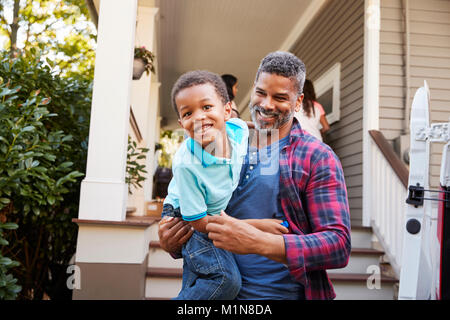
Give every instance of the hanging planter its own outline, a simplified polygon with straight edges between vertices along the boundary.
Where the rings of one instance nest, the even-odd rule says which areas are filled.
[[[150,72],[155,73],[154,64],[154,59],[155,57],[153,53],[143,46],[141,47],[136,47],[134,50],[133,76],[133,80],[137,80],[140,79],[144,71],[148,74],[149,76]]]
[[[139,80],[144,72],[145,70],[145,62],[140,58],[134,58],[133,67],[133,80]]]

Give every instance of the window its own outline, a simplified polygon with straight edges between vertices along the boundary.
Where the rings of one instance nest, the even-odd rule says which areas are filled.
[[[317,101],[322,105],[326,114],[327,121],[331,126],[331,124],[340,120],[340,70],[341,68],[340,63],[336,63],[316,80],[314,82],[314,86],[316,94]]]

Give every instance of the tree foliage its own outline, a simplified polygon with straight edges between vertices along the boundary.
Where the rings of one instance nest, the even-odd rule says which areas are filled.
[[[0,5],[0,35],[5,36],[4,49],[10,51],[11,55],[17,54],[17,49],[29,51],[33,48],[38,51],[45,52],[42,56],[50,59],[52,68],[59,71],[64,75],[71,76],[75,73],[93,77],[96,35],[95,27],[89,20],[89,13],[85,0],[1,0]]]

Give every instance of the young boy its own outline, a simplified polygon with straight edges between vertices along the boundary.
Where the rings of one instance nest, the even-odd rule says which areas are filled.
[[[182,290],[175,299],[190,300],[225,299],[234,299],[240,290],[241,278],[233,256],[230,252],[216,248],[206,234],[206,227],[209,215],[215,215],[226,209],[227,204],[239,182],[242,163],[247,152],[248,136],[248,128],[245,122],[236,118],[231,119],[232,110],[225,85],[219,75],[206,71],[194,71],[183,74],[177,81],[172,90],[172,102],[180,123],[189,136],[181,145],[174,157],[172,168],[174,177],[170,183],[164,203],[161,224],[166,216],[181,217],[190,223],[195,230],[192,236],[182,248],[183,264],[183,277]],[[269,219],[246,220],[246,222],[264,231],[281,234],[289,231],[280,224],[281,220]]]

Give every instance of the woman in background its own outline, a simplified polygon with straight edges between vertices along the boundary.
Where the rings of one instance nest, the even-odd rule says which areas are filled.
[[[229,98],[232,104],[232,118],[240,118],[240,115],[236,105],[234,101],[234,99],[236,95],[238,90],[237,85],[238,87],[238,81],[236,77],[230,74],[224,74],[221,76],[226,85]]]
[[[321,104],[316,101],[316,96],[313,84],[310,80],[306,79],[303,91],[304,97],[300,111],[296,112],[295,115],[299,121],[302,129],[314,136],[321,141],[323,141],[323,136],[330,128],[330,127],[326,118],[325,112]]]

